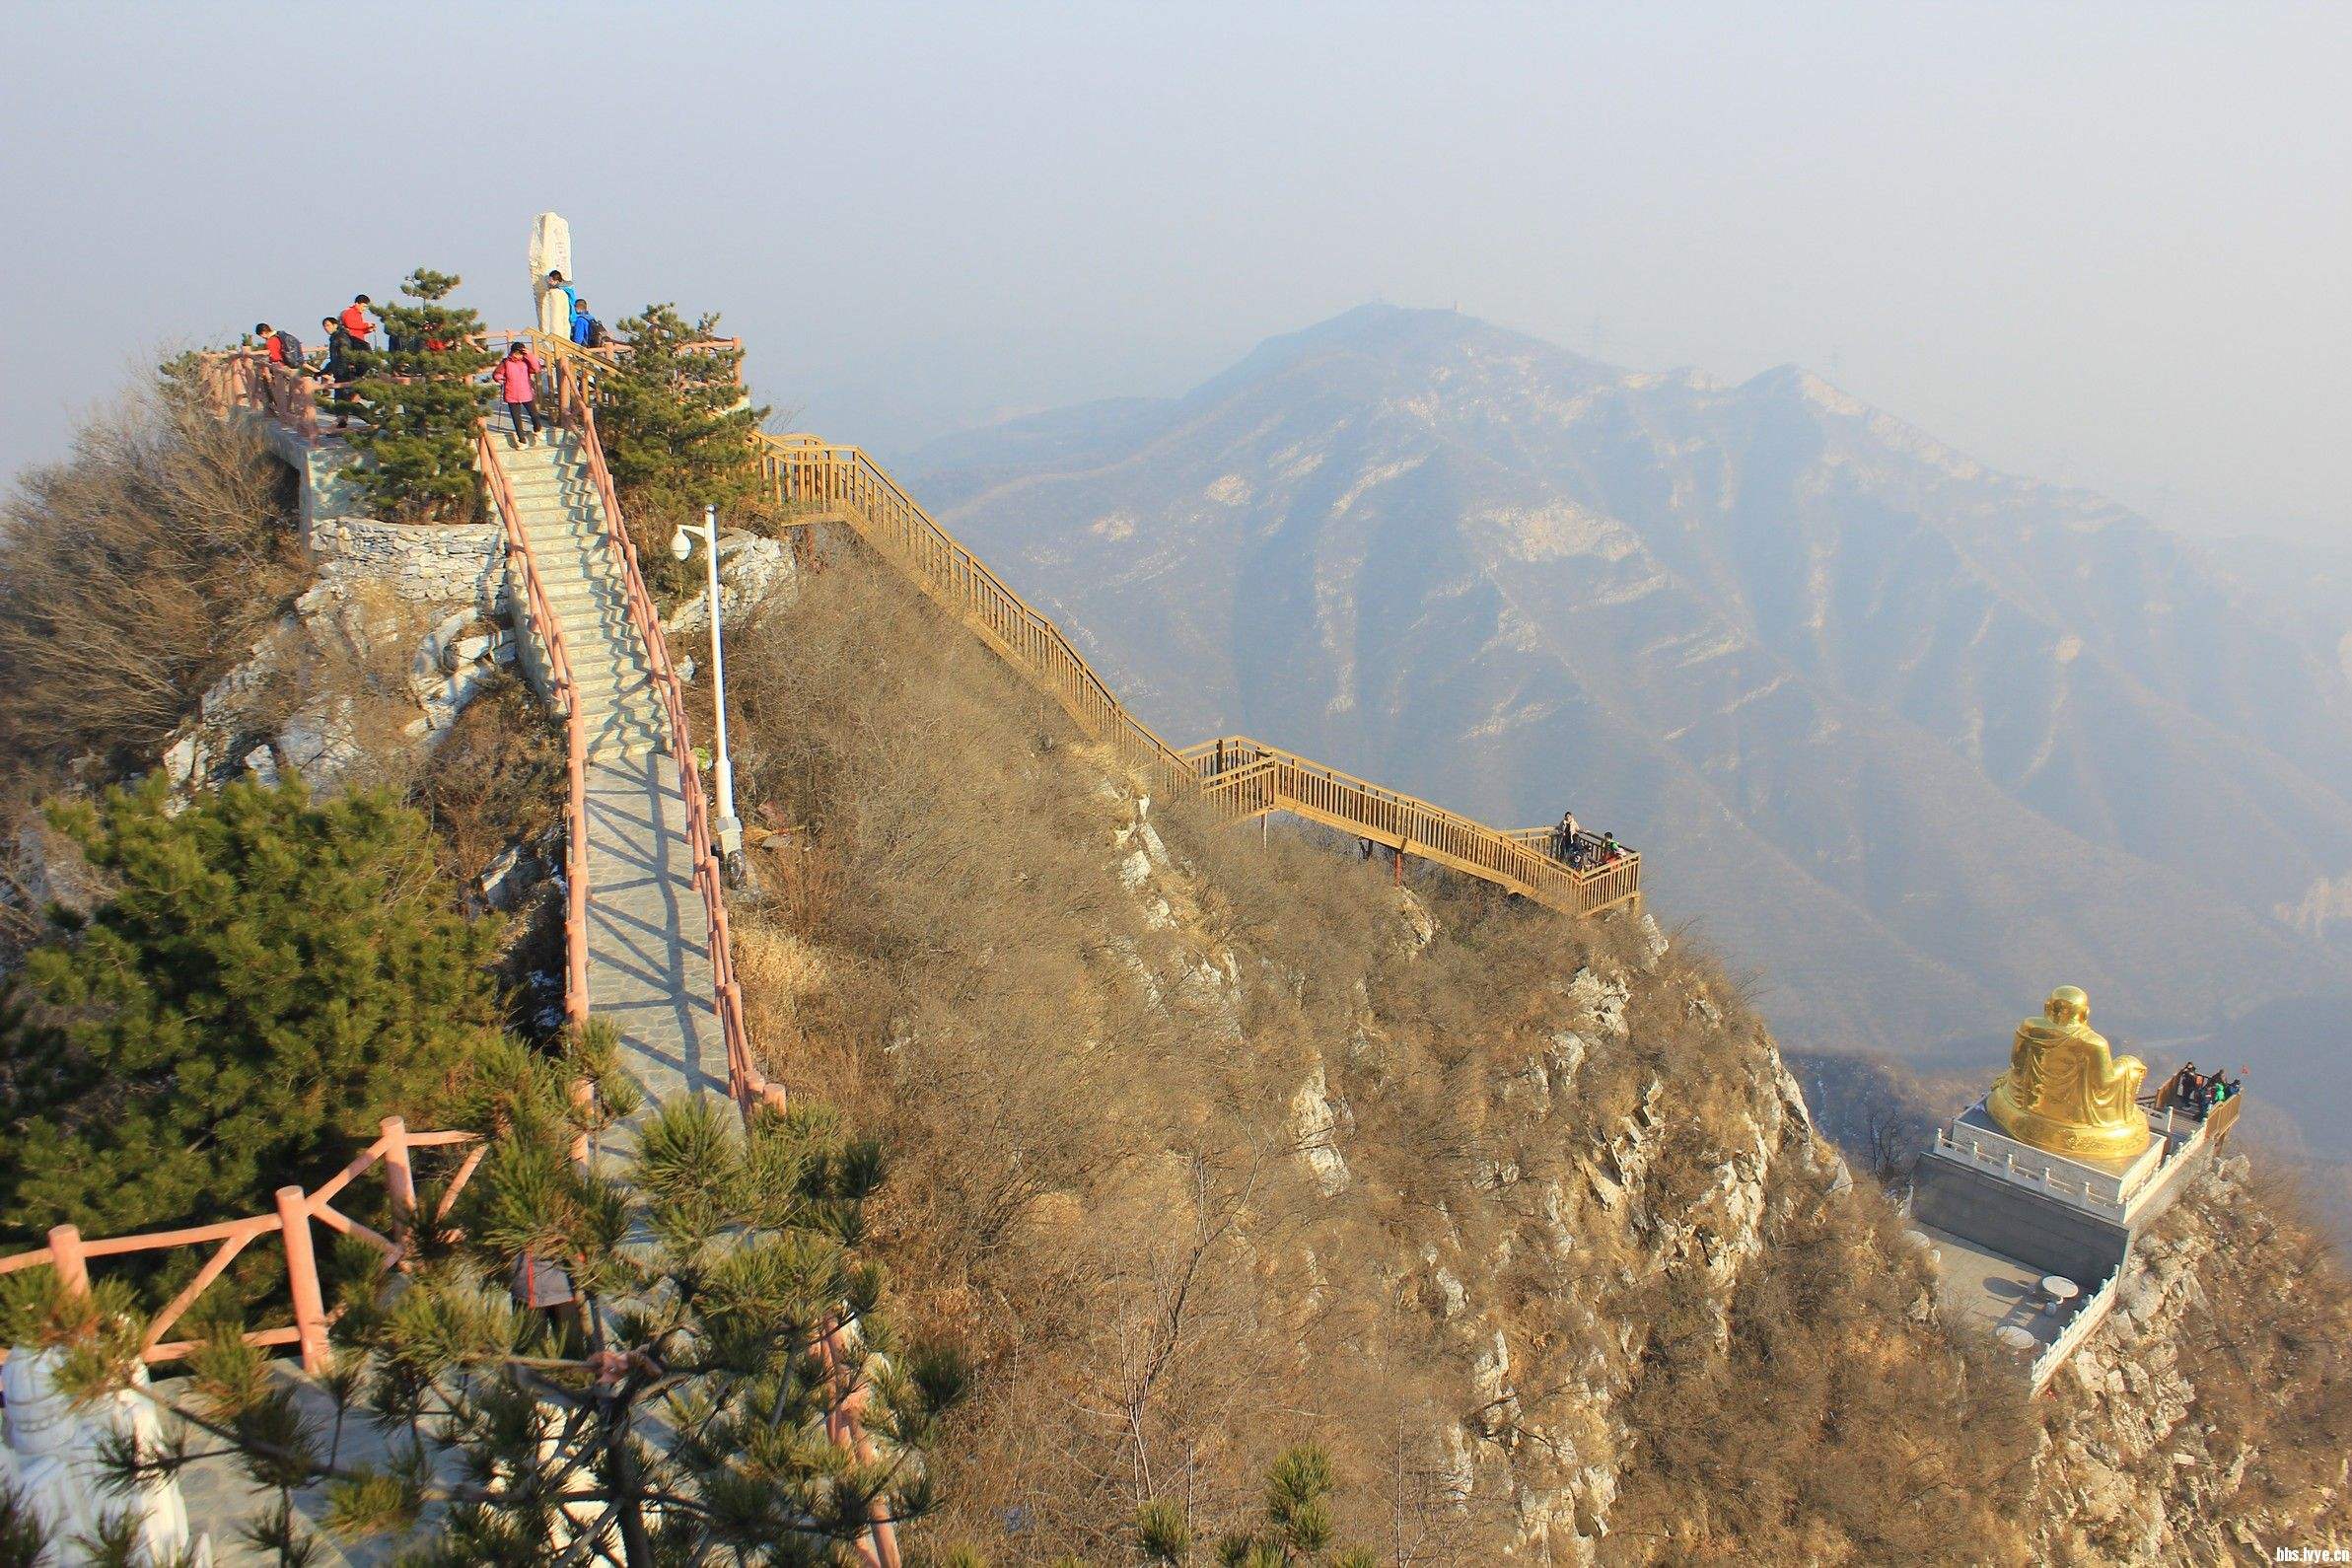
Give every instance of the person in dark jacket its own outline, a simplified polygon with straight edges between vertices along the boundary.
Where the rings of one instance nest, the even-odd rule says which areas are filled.
[[[355,342],[337,318],[323,318],[321,324],[326,332],[326,354],[323,370],[324,379],[330,383],[338,395],[338,416],[335,429],[347,429],[349,424],[349,404],[341,398],[357,379],[357,366],[354,356]]]

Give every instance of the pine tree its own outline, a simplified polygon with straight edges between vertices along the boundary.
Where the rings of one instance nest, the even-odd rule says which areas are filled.
[[[1334,1546],[1335,1528],[1327,1500],[1336,1487],[1327,1456],[1315,1445],[1302,1445],[1284,1452],[1267,1471],[1261,1528],[1221,1536],[1212,1551],[1218,1568],[1305,1568],[1311,1564],[1329,1568],[1371,1568],[1376,1559],[1367,1548]],[[1147,1562],[1174,1568],[1187,1568],[1196,1561],[1193,1532],[1182,1508],[1170,1499],[1145,1504],[1136,1517],[1137,1543]]]
[[[27,1240],[63,1221],[100,1236],[265,1211],[276,1186],[322,1178],[372,1137],[385,1114],[417,1114],[496,1033],[495,995],[486,967],[494,932],[446,908],[435,875],[428,824],[387,795],[363,794],[316,804],[298,779],[267,787],[244,780],[174,812],[161,779],[53,812],[52,820],[114,885],[104,904],[29,955],[0,1022],[0,1229]]]
[[[379,310],[392,349],[364,348],[355,354],[357,381],[329,405],[365,422],[348,433],[351,446],[368,461],[344,470],[363,490],[380,516],[394,521],[473,522],[481,516],[481,486],[475,463],[477,427],[490,397],[480,379],[493,359],[482,345],[478,313],[444,303],[462,279],[420,267],[403,282],[402,291],[413,304],[387,304]]]
[[[168,1397],[202,1435],[158,1455],[111,1454],[118,1480],[171,1472],[205,1452],[230,1452],[278,1502],[250,1525],[249,1538],[286,1563],[318,1545],[290,1506],[296,1489],[324,1487],[333,1534],[400,1538],[408,1563],[541,1568],[549,1561],[833,1563],[875,1517],[908,1520],[929,1507],[920,1450],[962,1386],[956,1358],[917,1350],[897,1353],[876,1310],[880,1272],[855,1256],[864,1201],[883,1176],[878,1151],[821,1109],[760,1110],[747,1129],[731,1105],[705,1096],[671,1101],[649,1118],[623,1174],[594,1173],[569,1157],[574,1135],[603,1132],[630,1104],[606,1034],[595,1034],[553,1060],[505,1044],[485,1069],[473,1114],[500,1134],[441,1233],[418,1237],[414,1263],[394,1292],[374,1281],[346,1289],[335,1333],[337,1364],[310,1392],[225,1326],[192,1359],[188,1382]],[[854,1392],[879,1456],[864,1462],[828,1438],[825,1418]],[[387,1436],[384,1463],[356,1463],[342,1449],[363,1416]],[[527,1258],[545,1294],[573,1299],[551,1308],[519,1306],[512,1285]],[[830,1328],[847,1323],[842,1358],[829,1368],[819,1348]],[[601,1085],[591,1110],[566,1092],[581,1075]],[[103,1357],[76,1357],[90,1385],[105,1386]]]
[[[768,503],[752,441],[770,409],[751,404],[740,380],[744,354],[738,347],[687,347],[716,339],[721,319],[713,313],[688,321],[671,304],[654,304],[617,326],[625,350],[600,384],[595,423],[642,559],[666,567],[669,531],[677,521],[698,521],[703,506],[715,503],[728,518],[764,508]]]

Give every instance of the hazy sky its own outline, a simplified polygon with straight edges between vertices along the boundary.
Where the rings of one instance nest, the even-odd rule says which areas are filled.
[[[551,207],[571,220],[582,289],[607,320],[656,298],[719,310],[749,341],[757,391],[825,434],[892,456],[923,437],[1008,411],[1116,393],[1179,392],[1253,344],[1373,298],[1460,309],[1632,365],[1693,364],[1731,378],[1793,359],[2002,466],[2101,488],[2180,527],[2343,540],[2351,515],[2352,5],[1293,6],[831,6],[44,5],[0,1],[0,474],[61,452],[73,410],[102,397],[158,342],[219,340],[262,317],[309,325],[360,289],[386,296],[419,262],[464,273],[466,298],[496,323],[526,317],[525,245],[532,215]]]

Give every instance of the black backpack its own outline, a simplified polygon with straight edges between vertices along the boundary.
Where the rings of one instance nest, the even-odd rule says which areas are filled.
[[[606,345],[609,340],[603,321],[592,319],[589,325],[586,346],[593,348],[601,348]]]
[[[299,368],[303,358],[303,347],[300,341],[294,334],[281,329],[274,334],[279,339],[283,362],[290,368]]]

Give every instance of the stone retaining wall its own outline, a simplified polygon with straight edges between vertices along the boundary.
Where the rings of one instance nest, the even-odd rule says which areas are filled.
[[[405,601],[437,605],[470,603],[486,616],[495,612],[504,591],[504,540],[497,525],[403,525],[354,518],[314,520],[308,539],[322,576],[358,576],[380,583]]]

